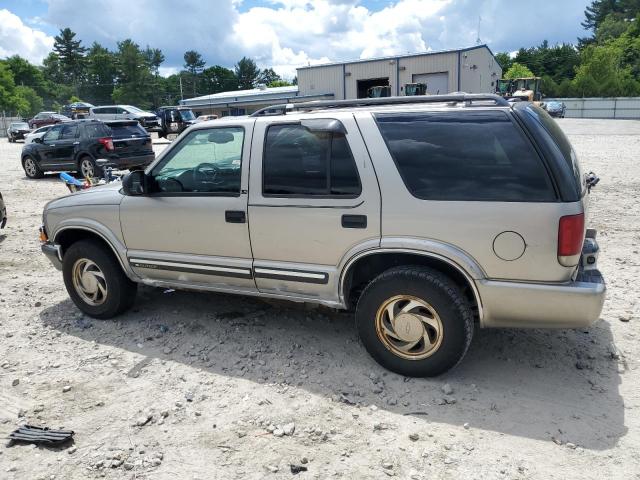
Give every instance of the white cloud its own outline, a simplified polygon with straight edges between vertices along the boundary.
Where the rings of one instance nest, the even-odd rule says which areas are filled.
[[[178,6],[174,0],[47,0],[48,12],[30,20],[34,28],[42,21],[56,28],[71,27],[87,47],[94,41],[115,50],[117,41],[130,37],[142,47],[149,45],[162,50],[166,58],[161,73],[168,74],[182,68],[184,51],[193,49],[201,53],[209,65],[219,64],[231,68],[243,56],[254,58],[261,68],[272,67],[284,77],[293,78],[296,68],[304,65],[423,51],[465,47],[475,44],[478,16],[482,16],[481,39],[495,51],[512,51],[522,46],[536,45],[546,38],[551,42],[570,41],[583,34],[580,24],[588,0],[564,0],[561,5],[556,2],[538,2],[533,16],[529,4],[517,4],[510,0],[400,0],[380,2],[383,6],[373,10],[358,0],[264,0],[261,5],[246,9],[242,0],[181,0]],[[34,44],[32,58],[41,59],[53,43],[51,37],[26,26],[14,15],[4,10],[7,21],[0,21],[0,56],[5,55],[6,44],[20,44],[15,53],[30,51],[21,43]],[[20,34],[14,34],[10,42],[3,37],[5,31],[17,23]]]
[[[11,56],[17,54],[27,59],[33,63],[40,64],[50,51],[53,45],[54,39],[41,31],[29,27],[16,15],[5,9],[0,9],[0,58]]]

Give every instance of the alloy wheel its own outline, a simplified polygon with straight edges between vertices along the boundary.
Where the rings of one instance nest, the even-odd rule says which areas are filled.
[[[90,178],[94,176],[94,170],[93,163],[90,159],[86,158],[84,158],[81,163],[81,172],[83,176],[84,177],[88,177]]]
[[[25,160],[24,164],[24,168],[28,176],[33,177],[36,175],[37,171],[37,167],[34,160],[32,158],[28,157]]]

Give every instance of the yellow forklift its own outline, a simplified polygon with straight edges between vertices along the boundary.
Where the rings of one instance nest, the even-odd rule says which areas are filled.
[[[518,99],[524,101],[537,102],[541,102],[542,96],[540,89],[541,77],[526,77],[528,78],[502,79],[497,81],[496,92],[499,95],[507,99]]]

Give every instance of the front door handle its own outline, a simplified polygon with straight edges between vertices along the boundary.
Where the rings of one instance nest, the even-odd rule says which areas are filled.
[[[246,215],[244,211],[236,211],[228,210],[230,211],[225,211],[225,218],[226,222],[231,223],[246,223]]]
[[[342,215],[341,223],[343,228],[354,228],[367,229],[367,217],[364,215]]]

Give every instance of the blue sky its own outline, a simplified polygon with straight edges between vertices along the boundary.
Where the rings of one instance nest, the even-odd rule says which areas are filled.
[[[194,49],[201,53],[209,65],[218,64],[230,67],[244,55],[254,58],[261,67],[273,66],[280,75],[291,78],[295,73],[295,68],[303,65],[405,53],[466,47],[475,44],[479,17],[481,17],[480,38],[495,52],[516,50],[522,46],[534,46],[546,39],[551,43],[572,42],[586,34],[580,26],[588,0],[540,0],[536,3],[507,0],[200,0],[0,0],[0,58],[17,53],[38,64],[50,50],[54,35],[63,27],[70,27],[87,46],[96,41],[115,50],[117,41],[129,37],[142,46],[148,45],[162,49],[166,57],[162,72],[168,74],[182,67],[184,51]]]

